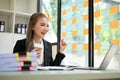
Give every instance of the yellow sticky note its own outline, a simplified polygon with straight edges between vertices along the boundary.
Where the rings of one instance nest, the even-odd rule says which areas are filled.
[[[101,44],[102,43],[98,42],[94,44],[94,50],[100,50],[101,48]]]
[[[62,12],[62,16],[66,15],[67,12],[65,8]]]
[[[84,1],[83,5],[84,9],[86,7],[88,7],[88,1]]]
[[[113,5],[115,6],[111,6],[109,12],[111,14],[119,13],[118,12],[118,5]]]
[[[52,20],[52,16],[51,16],[48,18],[49,22],[53,21]]]
[[[100,10],[98,10],[94,12],[94,18],[96,18],[100,17]]]
[[[75,5],[73,6],[72,7],[72,12],[76,11],[77,10],[77,6]]]
[[[110,27],[111,29],[116,28],[118,28],[119,23],[118,20],[117,20],[110,22]]]
[[[66,26],[67,22],[67,20],[63,20],[62,22],[62,26]]]
[[[95,31],[93,32],[100,32],[101,30],[101,25],[99,25],[95,26],[95,30],[94,28]]]
[[[88,44],[83,44],[83,50],[88,50]]]
[[[100,0],[94,0],[94,3],[96,3],[100,2]]]
[[[73,30],[72,33],[72,37],[76,37],[77,35],[77,30]]]
[[[84,14],[86,15],[83,15],[83,19],[84,21],[88,20],[88,14]]]
[[[62,38],[66,38],[66,32],[62,32]]]
[[[48,12],[43,12],[43,14],[46,14],[44,15],[48,16]]]
[[[77,44],[75,43],[73,44],[72,45],[72,50],[76,50],[77,48]]]
[[[72,24],[76,24],[77,20],[78,19],[74,18],[72,20]]]
[[[83,35],[88,35],[88,28],[85,28],[83,31]]]

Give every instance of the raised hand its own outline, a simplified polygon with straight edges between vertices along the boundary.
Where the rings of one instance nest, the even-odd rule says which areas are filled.
[[[64,51],[67,46],[67,44],[63,38],[60,42],[60,52],[62,53]]]

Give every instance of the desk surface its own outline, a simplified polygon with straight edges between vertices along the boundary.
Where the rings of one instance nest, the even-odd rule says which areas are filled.
[[[0,72],[0,80],[19,80],[17,79],[22,80],[83,80],[83,79],[87,80],[91,80],[96,79],[94,80],[105,79],[117,79],[119,78],[120,80],[120,70],[104,70],[102,71],[98,70],[100,71],[95,70],[97,71],[93,70],[76,70],[72,71],[34,71],[28,72],[30,71],[16,72]]]

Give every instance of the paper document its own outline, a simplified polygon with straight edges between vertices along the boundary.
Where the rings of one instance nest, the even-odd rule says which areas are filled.
[[[40,66],[39,65],[38,70],[44,70],[42,71],[46,70],[44,71],[49,70],[73,70],[73,68],[64,67],[58,66]]]

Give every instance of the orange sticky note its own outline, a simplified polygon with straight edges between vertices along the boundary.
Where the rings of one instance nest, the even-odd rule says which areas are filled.
[[[24,62],[20,62],[20,66],[24,66]]]
[[[77,44],[75,43],[73,44],[72,45],[72,50],[76,50],[77,48]]]
[[[83,35],[88,35],[88,28],[85,28],[83,31]]]
[[[77,6],[75,5],[73,6],[72,7],[72,12],[76,11],[77,10]]]
[[[98,10],[94,12],[94,18],[96,18],[100,17],[100,10]]]
[[[33,62],[31,62],[31,66],[35,66],[35,63]]]
[[[86,15],[83,15],[83,19],[84,21],[88,20],[88,14],[84,14]]]
[[[66,15],[67,12],[65,8],[62,12],[62,16]]]
[[[94,0],[94,3],[96,3],[100,2],[100,0]]]
[[[118,5],[113,5],[115,6],[111,6],[109,12],[111,14],[119,13],[118,12]]]
[[[88,44],[83,44],[83,50],[88,50]]]
[[[119,23],[118,20],[117,20],[110,22],[110,27],[111,29],[116,28],[118,28]]]
[[[119,46],[120,44],[119,42],[120,40],[111,40],[111,43],[115,44]]]
[[[84,1],[83,5],[84,9],[86,7],[88,7],[88,1]]]
[[[78,19],[74,18],[72,20],[72,24],[76,24],[77,20]]]
[[[67,20],[63,20],[62,22],[62,26],[66,26],[67,22]]]
[[[119,44],[120,47],[120,39],[118,44]]]
[[[66,32],[62,32],[62,38],[66,38]]]
[[[95,31],[93,32],[100,32],[101,31],[101,27],[102,26],[99,25],[95,26]]]
[[[98,50],[101,49],[101,44],[102,43],[98,42],[94,44],[94,50]]]
[[[72,33],[72,37],[76,37],[77,35],[77,30],[73,30]]]

